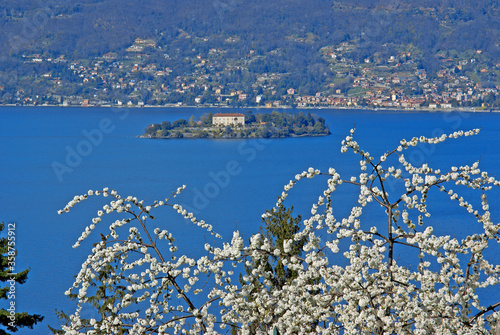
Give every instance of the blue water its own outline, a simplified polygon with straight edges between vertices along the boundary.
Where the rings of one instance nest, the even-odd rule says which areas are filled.
[[[0,115],[0,221],[16,224],[16,269],[31,268],[28,282],[16,287],[16,305],[19,311],[42,314],[46,319],[30,333],[48,334],[47,325],[57,326],[54,309],[68,309],[72,305],[62,294],[71,284],[98,233],[76,250],[71,247],[103,202],[92,199],[79,205],[69,213],[62,215],[56,214],[74,195],[105,187],[117,190],[122,196],[133,195],[148,201],[167,197],[182,184],[189,185],[178,201],[209,223],[228,240],[236,228],[247,236],[259,229],[261,213],[273,206],[284,185],[297,174],[311,166],[325,171],[332,165],[345,177],[354,169],[359,175],[359,163],[353,154],[340,154],[340,143],[355,123],[358,143],[376,157],[398,145],[400,139],[423,135],[430,136],[461,129],[482,128],[480,135],[448,142],[438,146],[425,146],[412,152],[409,158],[416,164],[426,161],[443,169],[452,165],[469,165],[480,158],[481,168],[498,176],[500,171],[500,113],[413,113],[349,110],[319,110],[311,111],[327,119],[333,134],[327,137],[267,140],[150,140],[136,138],[149,123],[201,115],[209,109],[35,108],[1,107]],[[172,211],[165,209],[158,213],[158,223],[169,228],[184,248],[195,255],[201,253],[206,240],[211,241],[211,236],[183,221]],[[464,217],[464,212],[451,204],[445,197],[436,194],[437,204],[434,208],[435,221],[444,233],[455,235],[475,230]],[[297,213],[307,214],[311,204],[323,192],[324,180],[319,179],[306,182],[293,191],[285,204],[295,206]],[[342,214],[356,199],[355,190],[346,188],[339,200],[338,213]],[[364,220],[384,220],[375,207],[368,210]],[[499,199],[497,191],[491,199],[493,216],[498,219],[500,212],[495,205]],[[500,299],[500,292],[496,290],[489,293],[487,298],[493,302]],[[19,331],[25,335],[31,331]]]

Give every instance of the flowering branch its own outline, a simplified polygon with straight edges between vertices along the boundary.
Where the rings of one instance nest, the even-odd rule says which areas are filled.
[[[155,218],[151,213],[159,206],[170,206],[186,219],[217,237],[210,226],[178,205],[169,203],[185,188],[179,188],[170,198],[147,205],[133,197],[121,198],[114,190],[90,191],[85,195],[75,197],[60,213],[69,211],[71,207],[93,195],[111,196],[113,200],[102,208],[75,244],[77,248],[89,235],[105,214],[122,213],[125,217],[110,224],[108,234],[95,244],[68,294],[78,300],[78,307],[62,330],[69,334],[115,334],[218,333],[229,327],[240,333],[269,333],[275,326],[282,334],[372,334],[483,333],[500,326],[500,301],[483,307],[478,293],[500,283],[500,265],[489,262],[487,249],[500,245],[500,224],[494,224],[491,218],[486,192],[500,185],[495,178],[479,168],[479,162],[442,171],[425,164],[415,167],[405,157],[406,151],[422,143],[437,144],[454,138],[477,135],[480,130],[462,131],[433,138],[420,137],[401,141],[396,148],[375,159],[354,140],[355,129],[342,142],[341,153],[351,151],[360,157],[360,173],[344,179],[332,167],[326,172],[311,168],[297,175],[286,185],[274,208],[263,215],[264,221],[282,213],[284,201],[297,183],[311,178],[326,177],[325,189],[312,206],[310,216],[300,222],[299,228],[277,242],[264,234],[254,234],[246,244],[238,232],[234,232],[231,240],[218,247],[206,244],[207,256],[196,258],[180,253],[172,234],[160,227],[151,230],[149,222]],[[446,195],[477,223],[477,233],[460,237],[435,235],[427,205],[432,189]],[[357,202],[344,217],[336,217],[338,199],[332,195],[343,187],[355,188],[359,192]],[[372,205],[384,211],[386,223],[377,225],[363,217],[364,208]],[[85,320],[81,317],[82,305],[90,305],[99,310],[100,318]],[[480,192],[480,206],[475,206],[463,197]],[[286,280],[276,281],[276,264],[283,273],[294,273]],[[461,195],[451,189],[451,185],[464,186],[473,191]],[[127,238],[118,238],[128,226]],[[402,261],[397,258],[397,250],[405,256]],[[199,282],[202,275],[208,277],[204,283]]]

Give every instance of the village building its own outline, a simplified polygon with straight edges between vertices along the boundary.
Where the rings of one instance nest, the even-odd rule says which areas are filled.
[[[244,114],[236,113],[218,113],[213,115],[212,120],[212,124],[215,126],[243,126],[245,123],[245,118]]]

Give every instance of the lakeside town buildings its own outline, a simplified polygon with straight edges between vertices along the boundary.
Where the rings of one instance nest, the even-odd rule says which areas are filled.
[[[69,60],[62,56],[56,59],[45,58],[41,55],[24,55],[24,62],[42,65],[48,71],[36,77],[36,86],[43,87],[38,94],[38,87],[23,88],[27,85],[35,85],[30,78],[17,78],[20,86],[13,92],[6,92],[7,88],[0,85],[0,104],[83,106],[127,106],[131,107],[162,106],[268,107],[327,108],[350,107],[356,108],[437,109],[467,108],[474,109],[500,109],[500,86],[497,80],[500,69],[500,63],[493,64],[482,57],[481,51],[450,55],[445,53],[435,55],[440,62],[440,70],[431,75],[417,65],[420,55],[406,51],[390,56],[375,55],[359,63],[348,57],[355,46],[345,42],[338,46],[330,46],[322,49],[322,56],[335,77],[331,82],[325,82],[321,91],[312,93],[304,91],[302,87],[286,87],[288,73],[264,73],[247,75],[254,82],[225,82],[220,78],[225,78],[236,72],[247,73],[249,63],[257,56],[251,52],[245,60],[224,58],[224,50],[212,49],[206,55],[201,54],[189,60],[193,67],[192,72],[174,75],[174,70],[169,67],[162,68],[157,64],[148,60],[149,55],[143,52],[149,48],[159,48],[153,41],[139,39],[127,50],[128,56],[120,58],[112,52],[88,61]],[[65,68],[66,76],[60,77],[50,67]],[[486,85],[479,79],[488,76],[493,79]]]

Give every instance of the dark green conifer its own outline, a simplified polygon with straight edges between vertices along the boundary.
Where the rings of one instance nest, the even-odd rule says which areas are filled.
[[[8,229],[7,237],[0,238],[0,282],[8,284],[0,289],[0,299],[8,300],[4,304],[5,308],[0,309],[0,327],[4,327],[0,331],[0,335],[5,335],[13,332],[17,332],[20,327],[27,327],[31,329],[39,322],[43,320],[43,316],[36,314],[31,315],[26,312],[19,312],[17,309],[16,297],[17,293],[16,287],[20,284],[24,284],[28,278],[29,268],[17,273],[15,272],[16,268],[16,239],[15,230]],[[5,227],[4,223],[0,223],[0,233]],[[14,227],[13,224],[9,224],[9,228]]]
[[[284,248],[283,243],[286,240],[293,239],[294,235],[299,232],[300,228],[301,216],[293,217],[293,206],[288,209],[281,204],[277,209],[265,211],[268,215],[263,219],[263,224],[260,228],[260,233],[271,241],[271,249],[279,248],[281,252],[281,256],[270,256],[267,262],[269,262],[268,266],[273,270],[274,275],[273,284],[276,288],[280,289],[287,283],[297,277],[296,271],[290,270],[283,265]],[[305,237],[301,240],[292,242],[289,254],[298,256],[302,254],[302,249],[305,243]]]
[[[305,238],[292,242],[289,253],[285,255],[283,241],[293,239],[294,235],[300,231],[301,216],[293,217],[293,206],[287,209],[281,202],[279,207],[266,211],[266,216],[262,218],[263,224],[259,230],[261,235],[268,239],[271,245],[271,251],[278,247],[281,252],[279,256],[272,255],[259,259],[260,265],[264,266],[267,271],[271,272],[273,276],[270,280],[272,285],[267,288],[270,292],[283,289],[283,286],[290,282],[298,276],[297,271],[287,268],[283,262],[285,258],[289,259],[293,256],[300,256],[303,251],[303,247],[306,241]],[[255,334],[258,330],[270,332],[271,326],[258,321],[250,325],[250,330],[251,334]],[[255,288],[252,292],[256,292],[261,289],[263,284],[257,279],[253,284]],[[251,273],[252,267],[246,267],[246,272]],[[232,333],[236,333],[236,327],[232,327]],[[243,278],[240,274],[240,282]],[[275,315],[276,319],[280,315]]]

